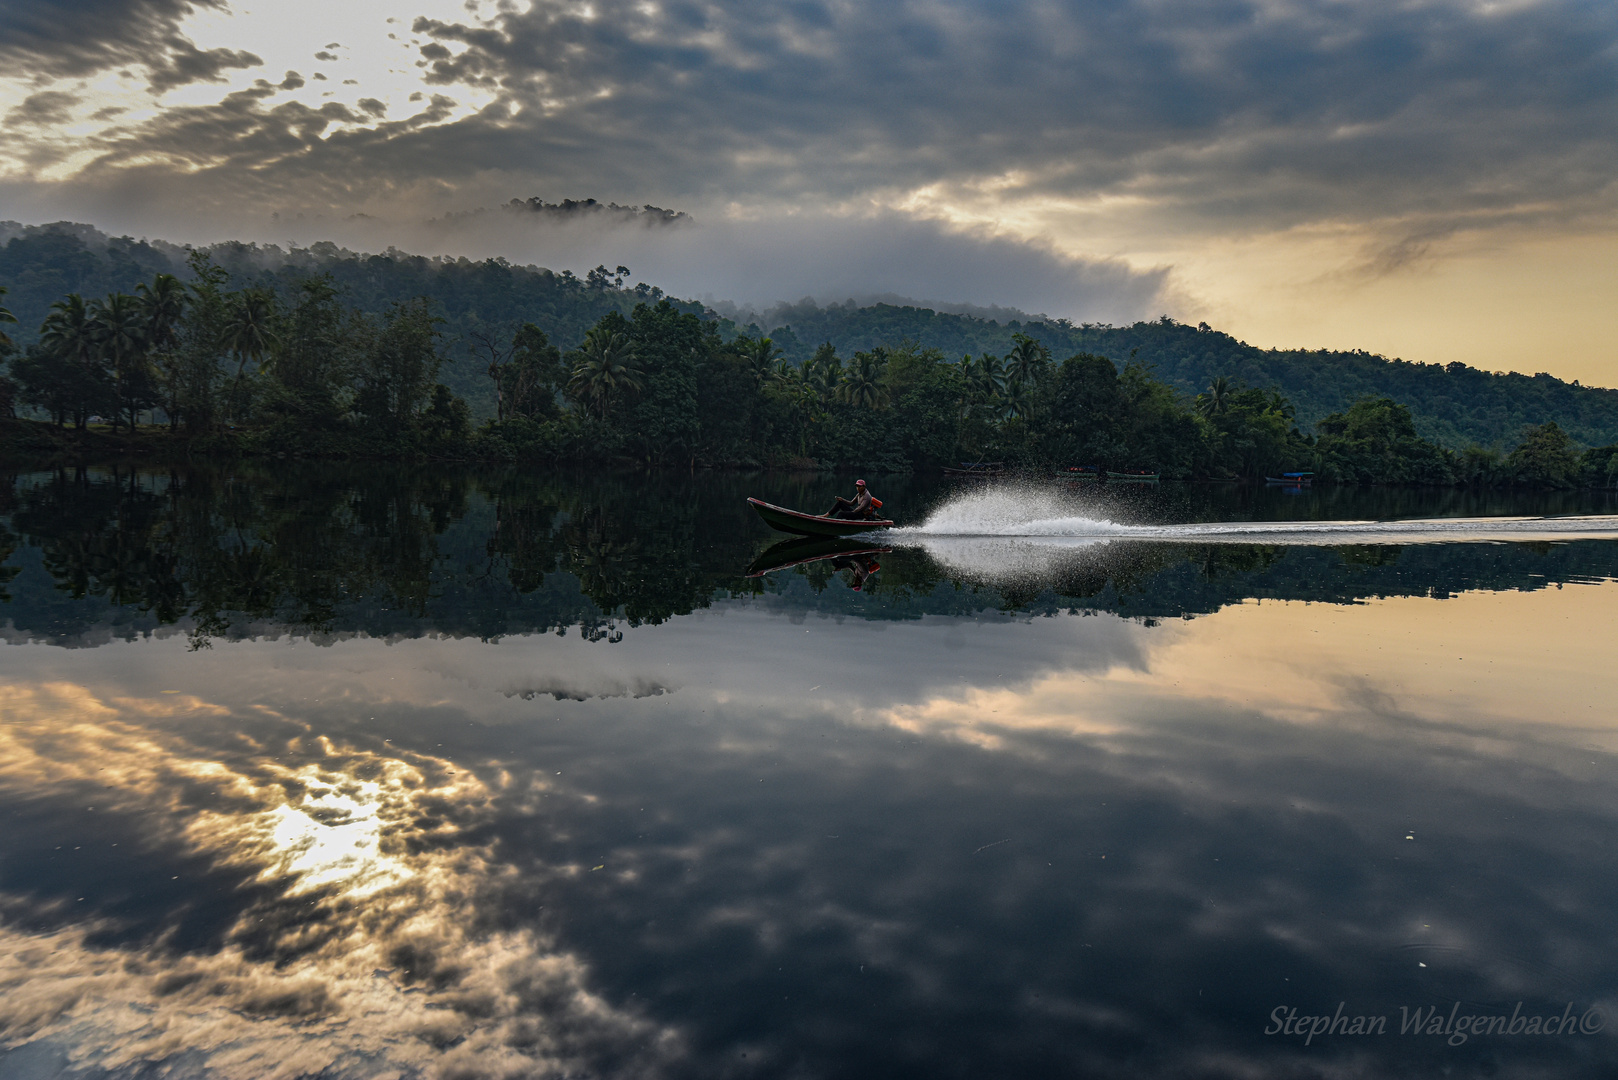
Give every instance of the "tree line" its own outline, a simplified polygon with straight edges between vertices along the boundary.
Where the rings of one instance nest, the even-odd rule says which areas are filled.
[[[1585,386],[1544,373],[1492,372],[1456,361],[1446,365],[1412,363],[1359,350],[1257,348],[1201,323],[1194,326],[1165,317],[1118,326],[1027,316],[1006,321],[893,304],[860,305],[851,302],[822,306],[809,302],[778,306],[756,317],[791,359],[807,358],[818,342],[830,340],[846,351],[909,339],[942,349],[948,355],[1007,352],[1018,333],[1040,338],[1059,356],[1083,352],[1107,356],[1120,366],[1132,357],[1150,366],[1156,376],[1191,398],[1221,375],[1254,386],[1277,388],[1292,402],[1305,431],[1364,397],[1389,397],[1410,407],[1420,435],[1458,452],[1473,444],[1507,450],[1516,445],[1525,427],[1552,419],[1584,446],[1618,442],[1618,390]],[[1537,357],[1525,356],[1524,365],[1538,363]]]
[[[1618,444],[1582,450],[1554,420],[1528,428],[1510,452],[1475,445],[1457,452],[1419,435],[1411,409],[1387,397],[1367,397],[1303,430],[1293,403],[1279,389],[1249,387],[1222,375],[1189,398],[1134,357],[1120,364],[1086,351],[1058,361],[1040,339],[1017,331],[1004,355],[986,351],[955,358],[911,340],[842,354],[830,341],[796,364],[770,336],[726,335],[722,321],[649,295],[627,313],[609,308],[565,351],[531,320],[512,326],[481,324],[458,342],[449,339],[436,305],[425,296],[393,301],[378,315],[352,307],[331,274],[240,282],[205,250],[189,255],[189,281],[162,272],[128,292],[87,299],[73,292],[52,304],[33,343],[12,355],[0,399],[83,432],[96,417],[117,434],[156,424],[193,452],[213,450],[315,456],[429,457],[638,463],[682,467],[846,467],[898,471],[985,459],[1035,471],[1077,465],[1182,478],[1255,478],[1301,469],[1338,482],[1564,486],[1618,484]],[[439,377],[448,364],[485,381],[495,414],[476,426],[470,405]],[[626,268],[602,269],[596,289],[621,288]]]
[[[959,314],[900,304],[786,304],[758,313],[723,318],[698,303],[670,298],[677,310],[717,320],[722,338],[769,336],[786,360],[800,367],[827,341],[844,357],[909,340],[952,357],[1008,354],[1018,334],[1038,339],[1058,358],[1085,353],[1109,357],[1120,369],[1133,358],[1190,401],[1220,375],[1252,387],[1275,387],[1292,403],[1300,430],[1313,434],[1321,421],[1365,398],[1390,398],[1409,407],[1418,434],[1459,454],[1474,444],[1509,455],[1527,428],[1551,420],[1583,447],[1618,443],[1618,390],[1589,387],[1545,374],[1487,372],[1465,364],[1423,365],[1354,350],[1259,349],[1205,325],[1193,326],[1163,318],[1114,327],[1005,312]],[[559,344],[574,344],[610,310],[629,317],[637,303],[663,300],[662,290],[604,266],[582,276],[496,260],[429,258],[392,250],[366,255],[321,242],[305,248],[225,242],[205,250],[238,283],[289,293],[302,279],[327,274],[347,305],[380,319],[398,302],[430,295],[453,354],[462,359],[474,333],[533,323]],[[128,291],[164,272],[189,280],[188,252],[170,243],[107,237],[88,226],[65,223],[27,227],[0,221],[0,284],[10,285],[19,345],[28,346],[52,304],[70,292],[89,297]],[[446,364],[438,377],[481,420],[496,415],[495,389],[479,362]],[[1521,363],[1531,372],[1538,359],[1528,354]]]

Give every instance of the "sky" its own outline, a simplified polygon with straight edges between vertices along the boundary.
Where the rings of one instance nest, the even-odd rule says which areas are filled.
[[[1606,315],[1618,278],[1618,6],[1595,2],[1431,0],[1370,4],[1325,0],[944,0],[857,4],[840,0],[464,0],[0,0],[0,217],[34,224],[64,218],[176,241],[333,239],[367,247],[506,258],[577,270],[620,264],[678,294],[751,303],[895,293],[931,301],[1005,305],[1082,320],[1121,322],[1161,314],[1213,324],[1259,346],[1363,348],[1413,360],[1536,372],[1618,386],[1618,325]],[[565,226],[486,209],[528,197],[590,199],[684,210],[691,221],[655,228],[636,221]]]

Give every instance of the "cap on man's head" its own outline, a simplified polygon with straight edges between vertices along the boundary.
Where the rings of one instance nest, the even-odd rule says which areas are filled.
[[[866,482],[862,479],[855,480],[856,486],[866,486]]]

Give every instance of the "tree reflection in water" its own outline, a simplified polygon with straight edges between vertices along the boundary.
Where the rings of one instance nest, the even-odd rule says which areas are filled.
[[[744,494],[760,490],[785,502],[810,505],[836,485],[836,478],[401,469],[390,467],[260,463],[163,469],[121,466],[59,468],[0,477],[0,586],[14,634],[62,641],[95,630],[124,636],[179,625],[199,648],[216,638],[287,632],[313,636],[446,634],[484,638],[574,628],[591,640],[614,640],[619,626],[655,625],[731,596],[877,619],[994,610],[1042,613],[1084,609],[1157,619],[1202,614],[1251,597],[1347,602],[1372,596],[1447,595],[1475,588],[1534,589],[1561,581],[1601,579],[1616,572],[1612,545],[1281,546],[1113,543],[1024,572],[984,575],[946,567],[920,550],[900,548],[860,590],[827,590],[836,567],[825,561],[749,579],[748,566],[771,539],[744,506]],[[923,506],[948,492],[894,480],[894,505]],[[1365,512],[1329,488],[1320,495],[1322,512]],[[1192,491],[1158,513],[1208,513]],[[1390,492],[1390,508],[1416,513],[1424,507],[1410,492]],[[1427,510],[1454,504],[1452,492],[1431,494]]]

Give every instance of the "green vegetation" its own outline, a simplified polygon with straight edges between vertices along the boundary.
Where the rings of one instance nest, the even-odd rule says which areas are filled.
[[[1212,331],[1162,320],[1126,328],[992,322],[911,308],[780,308],[798,323],[766,335],[643,285],[627,288],[627,267],[577,277],[503,263],[357,255],[326,245],[286,252],[231,243],[193,252],[113,240],[96,250],[81,231],[45,229],[11,237],[0,260],[20,312],[14,337],[0,337],[11,375],[0,381],[0,406],[50,419],[6,436],[13,449],[95,449],[94,438],[123,434],[157,450],[297,456],[631,462],[663,466],[844,468],[903,471],[965,460],[994,460],[1035,471],[1070,465],[1158,472],[1169,478],[1256,478],[1302,468],[1339,483],[1600,486],[1618,484],[1618,393],[1560,384],[1513,398],[1511,412],[1450,399],[1450,413],[1506,435],[1457,448],[1431,432],[1438,420],[1390,394],[1324,390],[1334,376],[1349,390],[1375,388],[1370,370],[1464,383],[1478,375],[1489,394],[1509,391],[1510,378],[1393,363],[1359,354],[1261,354]],[[149,276],[99,298],[73,290],[45,301],[45,288],[139,271]],[[866,324],[918,333],[848,350],[829,335]],[[957,359],[933,342],[943,338],[978,343]],[[1223,361],[1230,366],[1192,384],[1187,373]],[[808,350],[801,331],[824,328],[829,336]],[[40,314],[37,332],[26,334],[28,311]]]
[[[850,302],[822,307],[813,304],[781,305],[759,318],[791,359],[801,360],[812,352],[815,343],[830,341],[846,352],[909,339],[940,349],[947,355],[992,353],[1004,355],[1019,333],[1040,339],[1057,356],[1086,352],[1107,357],[1121,365],[1133,357],[1184,396],[1195,396],[1221,375],[1246,386],[1276,388],[1293,404],[1303,430],[1367,397],[1387,397],[1408,405],[1420,435],[1458,452],[1469,446],[1514,447],[1525,427],[1554,419],[1577,441],[1589,445],[1618,442],[1618,390],[1586,387],[1545,374],[1494,373],[1456,362],[1445,366],[1416,364],[1360,351],[1259,349],[1203,325],[1191,326],[1165,318],[1122,327],[1033,319],[1001,323],[977,317],[883,304],[861,307]]]

